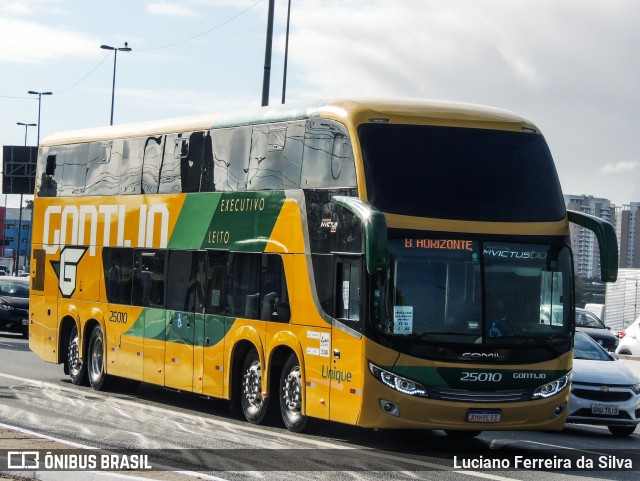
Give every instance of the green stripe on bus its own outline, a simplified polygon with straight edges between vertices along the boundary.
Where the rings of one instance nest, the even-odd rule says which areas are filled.
[[[252,192],[223,193],[188,194],[185,201],[168,244],[168,248],[207,248],[249,252],[262,252],[267,244],[286,198],[284,191],[274,191]]]
[[[187,313],[154,308],[145,308],[130,328],[123,334],[133,337],[163,341],[198,346],[211,347],[221,342],[225,335],[231,328],[237,318],[221,316]],[[167,313],[171,313],[175,327],[172,323],[167,330]]]

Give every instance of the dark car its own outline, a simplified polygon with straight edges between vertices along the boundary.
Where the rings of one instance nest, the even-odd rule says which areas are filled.
[[[0,330],[22,333],[24,337],[28,337],[28,318],[29,296],[29,278],[8,276],[0,276]]]
[[[618,337],[611,332],[607,326],[594,314],[584,309],[576,308],[576,318],[575,320],[576,330],[583,332],[588,335],[604,348],[611,352],[615,352],[619,342]]]

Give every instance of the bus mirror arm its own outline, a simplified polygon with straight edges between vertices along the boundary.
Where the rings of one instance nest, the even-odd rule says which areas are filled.
[[[364,232],[365,248],[365,256],[367,271],[370,274],[387,272],[389,264],[389,252],[387,240],[388,235],[386,219],[383,213],[371,205],[353,197],[341,196],[333,196],[332,201],[343,207],[354,214],[362,223]]]
[[[575,211],[567,210],[567,215],[569,222],[573,223],[592,231],[595,235],[598,241],[600,253],[601,273],[601,280],[604,282],[615,282],[617,278],[618,266],[618,245],[614,227],[609,222],[591,215]]]

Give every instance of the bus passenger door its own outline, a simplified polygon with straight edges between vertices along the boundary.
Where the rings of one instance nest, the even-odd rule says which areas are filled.
[[[224,337],[233,319],[224,317],[227,282],[227,273],[228,251],[207,250],[206,255],[206,279],[204,315],[204,326],[202,339],[197,337],[196,347],[197,351],[196,369],[194,373],[194,386],[196,382],[196,376],[201,378],[201,393],[222,398],[224,385]],[[202,363],[198,370],[198,362]]]
[[[362,260],[360,256],[335,256],[335,291],[334,295],[335,303],[335,322],[332,329],[331,367],[323,376],[329,375],[330,379],[330,420],[354,424],[358,421],[362,403],[362,391],[364,375],[364,369],[361,314],[364,296],[362,269]]]
[[[197,280],[198,260],[198,251],[169,250],[168,258],[167,281],[168,282],[167,297],[165,352],[165,386],[188,391],[192,391],[193,387],[194,363],[194,345],[196,326],[196,307],[200,300],[202,287]],[[202,325],[202,315],[198,314],[198,318]]]

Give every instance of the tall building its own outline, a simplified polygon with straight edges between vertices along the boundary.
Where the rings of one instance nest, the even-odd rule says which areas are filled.
[[[619,246],[619,267],[624,268],[640,268],[640,202],[631,202],[630,204],[621,206],[616,206],[615,211],[615,223]]]
[[[32,241],[31,236],[32,230],[31,209],[22,209],[22,216],[19,208],[8,208],[0,207],[0,218],[3,219],[2,225],[2,232],[0,238],[0,257],[11,257],[19,269],[28,269],[28,265]]]
[[[600,278],[600,259],[598,242],[593,232],[585,228],[574,224],[570,224],[571,234],[571,239],[576,273],[584,278]],[[614,207],[608,199],[598,198],[588,195],[565,195],[564,198],[567,209],[581,212],[589,214],[607,221],[613,224],[615,222]]]

